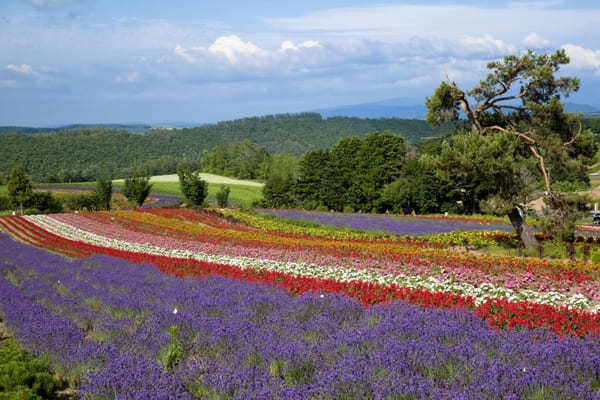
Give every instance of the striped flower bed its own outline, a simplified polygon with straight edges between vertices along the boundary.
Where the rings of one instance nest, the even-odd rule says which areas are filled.
[[[448,308],[468,307],[500,328],[547,326],[559,334],[573,333],[583,336],[600,332],[599,303],[599,285],[594,267],[586,264],[541,263],[529,265],[523,260],[498,258],[498,264],[487,258],[451,254],[442,250],[422,250],[416,245],[392,243],[385,241],[343,241],[305,236],[283,235],[273,232],[251,229],[206,214],[175,210],[155,210],[151,212],[96,213],[2,218],[1,223],[16,236],[33,244],[76,257],[97,253],[116,256],[138,262],[149,262],[159,266],[163,271],[180,275],[199,275],[214,274],[239,279],[277,284],[297,293],[319,290],[344,293],[358,298],[366,305],[397,299],[404,299],[416,304]]]

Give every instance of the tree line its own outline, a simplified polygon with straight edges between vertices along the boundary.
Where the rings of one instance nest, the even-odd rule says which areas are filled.
[[[100,127],[80,128],[48,133],[25,134],[7,133],[0,135],[0,175],[5,178],[12,169],[21,166],[37,182],[66,182],[93,181],[99,176],[118,178],[132,175],[141,168],[154,175],[175,173],[180,162],[201,160],[209,155],[213,149],[223,150],[223,146],[248,141],[272,154],[287,153],[299,156],[310,150],[331,147],[342,137],[353,136],[364,138],[368,133],[386,130],[403,136],[415,142],[425,137],[435,136],[450,130],[450,125],[445,125],[440,132],[433,129],[424,121],[388,118],[370,119],[335,117],[324,119],[317,113],[303,113],[247,118],[193,128],[176,130],[154,129],[147,133],[137,134]],[[254,169],[244,171],[238,167],[230,165],[223,167],[221,155],[216,154],[208,166],[215,171],[220,170],[240,176],[254,175]],[[246,157],[243,144],[234,158]]]

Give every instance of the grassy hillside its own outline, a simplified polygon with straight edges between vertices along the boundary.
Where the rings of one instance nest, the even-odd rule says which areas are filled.
[[[127,176],[137,166],[150,166],[154,174],[173,173],[178,160],[185,158],[197,160],[217,145],[224,145],[238,142],[246,139],[257,145],[264,147],[271,153],[285,152],[300,155],[311,149],[332,147],[341,137],[354,136],[364,137],[370,132],[388,130],[413,141],[447,132],[450,127],[434,131],[426,122],[419,120],[385,119],[365,119],[342,117],[324,119],[318,114],[308,114],[255,117],[187,129],[169,130],[152,130],[144,135],[98,128],[78,129],[51,133],[25,134],[0,134],[0,175],[6,175],[14,167],[21,164],[35,181],[73,181],[94,180],[98,175]]]

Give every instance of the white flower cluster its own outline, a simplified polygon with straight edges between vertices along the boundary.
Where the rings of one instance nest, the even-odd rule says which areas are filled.
[[[148,244],[133,243],[106,237],[86,231],[44,215],[25,216],[32,223],[61,237],[100,246],[129,251],[170,257],[187,258],[208,262],[232,265],[244,269],[261,269],[279,272],[291,275],[329,279],[345,282],[357,281],[370,282],[386,285],[394,284],[403,287],[427,290],[433,292],[449,292],[474,298],[476,304],[481,304],[490,298],[506,299],[515,302],[522,301],[580,309],[592,312],[600,312],[600,304],[581,294],[568,296],[557,292],[541,292],[525,289],[516,290],[485,283],[476,286],[470,283],[448,280],[440,280],[433,277],[425,278],[418,276],[399,274],[384,274],[372,271],[336,266],[325,266],[314,264],[276,261],[257,258],[211,254],[180,249],[167,249]]]

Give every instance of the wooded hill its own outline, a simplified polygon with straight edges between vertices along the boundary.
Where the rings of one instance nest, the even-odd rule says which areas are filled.
[[[363,138],[369,133],[386,130],[402,136],[414,143],[421,139],[448,133],[452,126],[446,126],[438,130],[432,129],[425,121],[390,118],[368,119],[345,117],[335,117],[324,119],[317,113],[305,113],[246,118],[193,128],[172,130],[154,129],[144,134],[135,134],[124,131],[96,128],[74,129],[57,132],[30,134],[0,134],[0,175],[6,176],[13,167],[20,166],[36,181],[73,181],[94,179],[100,175],[116,177],[126,176],[139,166],[149,167],[155,173],[175,173],[176,164],[182,159],[199,160],[217,145],[226,145],[246,140],[264,148],[270,153],[290,153],[299,156],[310,150],[333,147],[341,137],[354,136]]]

